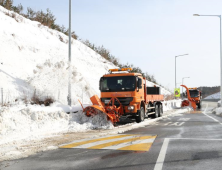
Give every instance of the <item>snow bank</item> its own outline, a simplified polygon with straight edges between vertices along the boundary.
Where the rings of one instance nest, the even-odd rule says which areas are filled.
[[[222,107],[219,107],[215,109],[216,115],[218,115],[222,116]]]
[[[109,129],[114,127],[107,119],[105,115],[97,115],[93,117],[88,117],[83,114],[81,110],[76,113],[68,114],[58,107],[54,107],[50,108],[51,107],[35,106],[18,106],[20,107],[2,108],[0,111],[0,144],[6,143],[15,140],[19,140],[23,139],[30,140],[48,137],[57,133],[74,132],[80,132],[89,130],[94,129]]]
[[[110,129],[114,128],[111,122],[107,121],[107,117],[103,114],[99,114],[93,117],[88,117],[83,114],[81,106],[75,106],[71,108],[71,110],[77,113],[68,114],[65,112],[70,110],[70,108],[65,107],[58,103],[56,103],[49,107],[34,105],[27,105],[29,106],[22,105],[18,105],[9,108],[5,107],[1,108],[0,113],[0,144],[11,142],[15,140],[19,140],[23,139],[30,140],[48,137],[57,133],[77,132],[81,132],[90,130],[95,129]],[[181,100],[175,100],[171,101],[167,101],[163,103],[163,110],[165,111],[174,109],[180,107]],[[88,105],[84,105],[85,108]]]

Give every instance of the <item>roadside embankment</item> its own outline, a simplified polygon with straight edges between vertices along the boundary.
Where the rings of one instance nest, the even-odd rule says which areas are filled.
[[[183,113],[189,111],[189,108],[178,109],[181,101],[177,101],[171,101],[164,102],[164,112],[163,117],[155,119],[147,119],[143,122],[137,124],[134,120],[130,123],[123,124],[115,127],[107,120],[105,115],[97,115],[93,117],[87,117],[80,109],[77,113],[67,114],[60,108],[53,107],[29,106],[28,107],[20,106],[9,108],[0,108],[0,152],[0,161],[21,158],[39,152],[58,148],[59,145],[69,142],[75,139],[94,138],[100,136],[105,136],[105,135],[122,133],[137,128],[146,126],[154,122],[167,117],[174,114],[178,114]]]

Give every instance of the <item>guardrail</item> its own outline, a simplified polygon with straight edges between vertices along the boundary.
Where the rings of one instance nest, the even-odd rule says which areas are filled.
[[[202,101],[215,102],[217,102],[221,99],[202,99]]]

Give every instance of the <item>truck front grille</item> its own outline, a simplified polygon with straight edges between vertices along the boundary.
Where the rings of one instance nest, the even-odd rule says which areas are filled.
[[[134,99],[131,97],[118,97],[118,99],[123,106],[126,106],[130,104],[130,102]],[[111,98],[101,98],[101,101],[106,104],[108,104],[108,102],[109,102]],[[116,100],[115,102],[115,105],[118,106],[119,106],[119,104]]]

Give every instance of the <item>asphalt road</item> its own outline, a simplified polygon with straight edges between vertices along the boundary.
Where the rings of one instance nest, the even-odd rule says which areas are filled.
[[[56,150],[39,153],[30,157],[12,161],[1,162],[0,169],[10,170],[25,169],[25,170],[36,169],[40,170],[47,169],[77,169],[86,170],[88,169],[93,170],[124,169],[131,170],[137,169],[164,170],[193,169],[222,170],[222,117],[219,117],[211,113],[212,108],[216,107],[217,103],[207,102],[203,102],[203,110],[188,113],[178,114],[161,120],[143,128],[134,129],[120,135],[126,135],[136,134],[144,136],[157,136],[148,151],[102,149],[68,148],[61,148]]]

